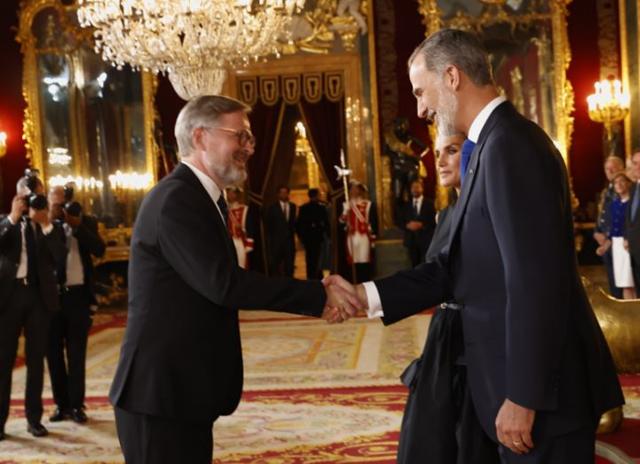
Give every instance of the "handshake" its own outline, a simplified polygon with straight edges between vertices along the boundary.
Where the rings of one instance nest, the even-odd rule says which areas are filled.
[[[347,281],[339,275],[331,275],[322,280],[325,289],[327,298],[324,310],[322,316],[328,323],[340,323],[345,321],[368,309],[368,302],[365,290],[363,284],[354,285]]]

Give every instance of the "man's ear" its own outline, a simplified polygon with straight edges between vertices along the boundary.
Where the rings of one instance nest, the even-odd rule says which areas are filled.
[[[201,151],[205,150],[204,140],[206,129],[202,127],[198,127],[193,130],[192,135],[192,144],[196,151]]]
[[[456,91],[460,88],[461,75],[460,70],[454,65],[450,65],[445,69],[444,82],[451,90]]]

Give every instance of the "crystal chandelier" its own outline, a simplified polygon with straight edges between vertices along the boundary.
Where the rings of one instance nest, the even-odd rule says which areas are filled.
[[[305,0],[78,0],[78,19],[82,26],[95,28],[94,34],[96,50],[107,61],[118,67],[128,64],[134,68],[167,73],[174,88],[180,97],[188,99],[205,94],[219,94],[226,77],[226,66],[239,67],[271,55],[279,55],[280,39],[286,35],[292,17],[304,7]]]

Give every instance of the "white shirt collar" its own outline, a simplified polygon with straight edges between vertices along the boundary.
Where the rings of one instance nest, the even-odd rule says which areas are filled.
[[[213,201],[223,220],[226,225],[227,218],[224,217],[217,203],[218,200],[222,193],[221,189],[217,185],[210,177],[200,170],[193,165],[183,159],[182,163],[189,167],[199,180]]]
[[[488,103],[478,114],[473,121],[469,129],[468,137],[467,138],[473,142],[477,143],[481,132],[488,119],[497,106],[506,101],[506,98],[502,96],[498,96]]]
[[[200,181],[203,186],[216,205],[219,198],[221,194],[221,190],[213,180],[207,175],[192,164],[182,159],[182,163],[191,169],[192,171]]]

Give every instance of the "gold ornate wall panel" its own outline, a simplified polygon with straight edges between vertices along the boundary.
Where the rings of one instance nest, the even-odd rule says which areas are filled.
[[[419,9],[428,35],[444,27],[449,27],[473,31],[477,33],[486,45],[491,57],[498,84],[526,115],[541,125],[555,141],[567,163],[573,129],[574,93],[566,74],[571,58],[567,29],[568,6],[572,0],[551,0],[547,1],[533,0],[529,2],[515,1],[507,4],[506,0],[464,0],[454,3],[441,0],[419,0]],[[517,72],[514,66],[501,81],[502,65],[531,61],[534,55],[538,61],[536,71],[532,71],[515,80],[518,85],[513,85],[513,77],[523,70],[522,66]]]
[[[640,22],[640,0],[619,0],[618,4],[620,33],[620,49],[623,87],[629,90],[631,101],[629,115],[624,119],[625,141],[625,152],[628,157],[640,148]]]

